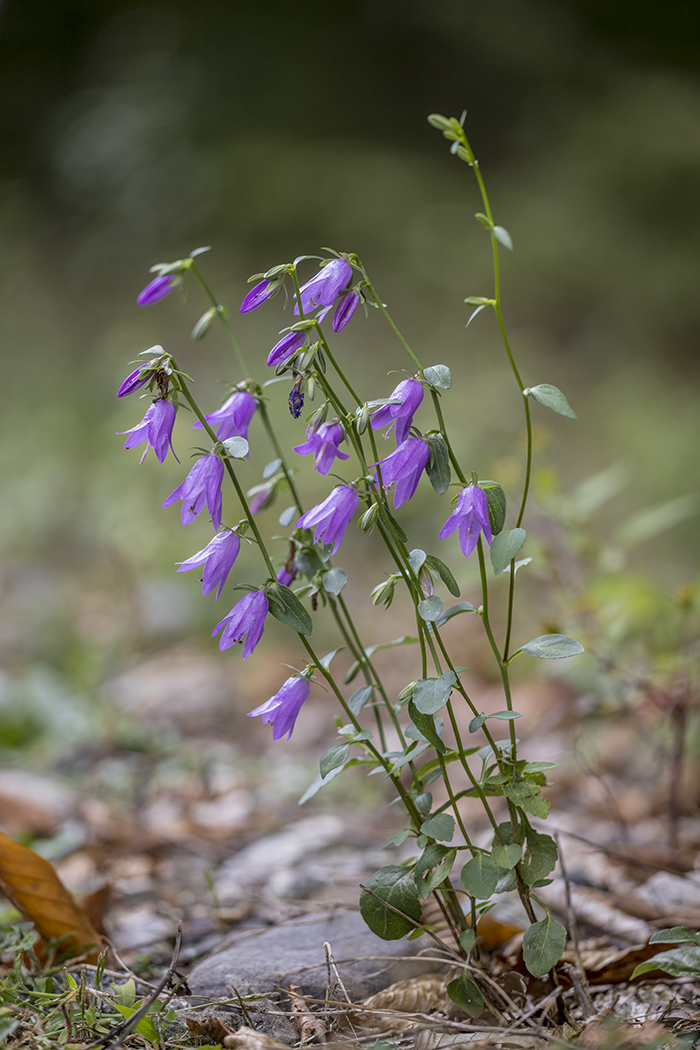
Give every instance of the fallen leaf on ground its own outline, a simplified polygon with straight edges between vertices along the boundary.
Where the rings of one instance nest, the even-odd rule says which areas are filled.
[[[287,991],[290,1001],[292,1013],[291,1020],[300,1034],[300,1040],[302,1044],[316,1041],[321,1042],[325,1041],[326,1031],[326,1025],[322,1018],[318,1017],[312,1012],[306,999],[300,987],[292,984],[288,986]]]
[[[80,953],[89,947],[93,947],[87,956],[87,962],[96,962],[102,943],[101,938],[85,912],[81,909],[60,880],[51,864],[28,848],[17,843],[7,835],[0,833],[0,888],[16,908],[34,924],[44,940],[60,939],[60,952]]]

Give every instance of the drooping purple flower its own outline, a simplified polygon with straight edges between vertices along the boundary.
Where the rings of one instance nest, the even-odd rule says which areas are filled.
[[[212,637],[216,636],[223,626],[223,630],[219,643],[220,652],[230,648],[236,643],[244,642],[242,656],[243,660],[252,653],[260,640],[264,631],[264,625],[269,606],[268,597],[261,591],[255,591],[247,594],[236,603],[229,613],[216,627],[212,633]]]
[[[492,544],[492,533],[489,516],[487,495],[482,488],[472,484],[462,489],[460,493],[454,510],[439,533],[439,538],[446,538],[457,528],[460,546],[464,555],[469,556],[475,548],[480,532],[482,532],[488,544]]]
[[[222,494],[221,487],[224,469],[221,459],[213,454],[205,454],[198,459],[181,485],[176,488],[162,504],[163,509],[180,499],[182,500],[181,519],[183,526],[191,523],[207,505],[214,528],[218,530],[221,524],[222,506]]]
[[[302,309],[306,314],[320,307],[331,307],[340,293],[346,287],[352,276],[352,266],[344,259],[333,259],[319,270],[317,274],[300,287]],[[295,306],[295,314],[299,315],[299,306],[298,301]]]
[[[279,279],[273,280],[263,279],[249,291],[242,302],[240,309],[241,313],[249,312],[255,309],[273,295],[279,289],[281,282]]]
[[[312,426],[306,429],[307,442],[294,447],[294,451],[302,455],[315,453],[315,467],[321,474],[327,475],[336,457],[345,460],[349,458],[348,454],[340,451],[338,446],[344,437],[342,428],[339,423],[327,424],[323,423],[315,431]]]
[[[303,331],[299,332],[291,331],[275,344],[268,356],[267,361],[268,366],[274,367],[287,361],[292,354],[303,345],[307,333]]]
[[[180,278],[173,274],[159,276],[153,279],[141,292],[137,298],[137,304],[140,306],[148,306],[162,299],[172,292],[181,282]]]
[[[371,425],[373,430],[378,430],[390,423],[386,438],[394,427],[397,444],[403,442],[413,419],[413,415],[421,403],[424,395],[423,387],[421,383],[414,379],[408,379],[400,382],[389,396],[393,399],[400,399],[402,403],[383,406],[373,415]]]
[[[129,430],[117,433],[129,435],[123,448],[130,449],[143,443],[147,443],[140,462],[144,460],[148,450],[152,448],[161,464],[165,459],[169,448],[173,451],[173,455],[177,459],[172,444],[172,431],[176,415],[176,408],[172,401],[160,399],[149,405],[141,422]]]
[[[245,391],[235,391],[220,408],[211,413],[205,415],[206,422],[215,430],[218,426],[217,436],[219,440],[223,441],[232,436],[241,436],[246,438],[249,425],[257,407],[257,401],[251,394]],[[193,428],[203,428],[203,424],[199,420],[193,424]]]
[[[406,502],[411,499],[416,490],[420,477],[430,458],[430,448],[427,441],[420,438],[409,438],[404,441],[388,456],[372,466],[381,466],[382,478],[385,485],[396,482],[396,487],[394,493],[394,507],[397,509]]]
[[[360,301],[360,296],[358,292],[354,290],[350,290],[341,297],[336,308],[332,321],[332,330],[337,333],[349,322],[355,311]]]
[[[117,397],[122,397],[127,396],[147,383],[152,377],[152,372],[147,371],[149,366],[141,365],[131,373],[122,383],[117,393]]]
[[[266,724],[273,723],[273,740],[277,740],[286,734],[288,740],[291,736],[299,713],[309,694],[310,687],[309,679],[295,676],[287,679],[276,694],[263,704],[248,713],[248,717],[262,716],[262,722]]]
[[[178,572],[186,572],[204,565],[202,594],[206,596],[218,586],[216,601],[218,601],[222,588],[239,553],[240,547],[240,539],[238,535],[229,530],[216,534],[208,545],[185,561],[179,564]]]
[[[336,486],[324,501],[305,513],[296,523],[295,528],[315,528],[314,542],[334,543],[332,554],[335,554],[342,540],[348,525],[359,504],[359,497],[356,491],[350,486]]]
[[[277,578],[278,582],[288,587],[294,580],[297,574],[296,566],[292,565],[292,570],[289,569],[287,563],[277,572]]]

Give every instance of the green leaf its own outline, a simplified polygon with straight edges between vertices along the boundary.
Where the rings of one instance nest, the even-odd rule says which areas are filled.
[[[313,625],[310,615],[301,603],[295,593],[288,587],[275,581],[267,590],[267,595],[269,602],[269,611],[275,618],[295,631],[308,636],[312,631]]]
[[[419,712],[426,714],[434,714],[446,704],[450,695],[452,684],[444,675],[439,678],[426,678],[417,682],[413,691],[412,701]]]
[[[191,334],[191,338],[196,341],[200,340],[205,336],[212,324],[214,319],[219,311],[216,307],[211,307],[204,312],[195,325]]]
[[[451,841],[454,836],[455,828],[455,820],[453,816],[445,813],[441,813],[427,819],[421,826],[421,833],[442,841]]]
[[[584,647],[579,642],[568,636],[560,634],[547,634],[533,639],[521,647],[521,651],[535,657],[545,659],[556,659],[574,656],[585,652]]]
[[[333,746],[325,751],[320,760],[320,769],[321,777],[325,779],[329,772],[334,769],[343,765],[348,757],[350,746],[348,743],[342,743]]]
[[[346,646],[341,646],[325,654],[319,661],[320,665],[327,671],[329,670],[331,662],[337,653],[344,650]]]
[[[508,721],[517,719],[523,716],[518,712],[505,710],[488,714],[485,718],[491,719],[504,720]]]
[[[551,969],[560,959],[566,945],[566,929],[552,917],[549,911],[544,919],[531,925],[525,933],[523,940],[523,959],[528,970],[534,977],[541,977]]]
[[[439,364],[434,366],[430,366],[423,371],[423,376],[426,382],[437,389],[447,390],[451,388],[452,380],[450,369],[445,365]]]
[[[403,542],[407,542],[407,538],[406,534],[398,522],[389,511],[385,504],[381,504],[381,512],[389,522],[396,536]]]
[[[350,697],[348,701],[348,705],[349,709],[353,715],[358,716],[364,707],[373,696],[373,686],[367,685],[355,691]]]
[[[282,464],[282,460],[278,458],[267,463],[263,470],[262,475],[265,480],[269,480],[275,474]]]
[[[463,866],[460,876],[463,887],[470,895],[478,900],[487,900],[494,892],[500,876],[499,865],[487,854],[477,854]]]
[[[435,625],[439,628],[455,616],[464,612],[478,612],[477,608],[470,602],[464,602],[452,606],[445,610],[435,622]]]
[[[249,447],[248,441],[240,435],[236,435],[225,440],[222,443],[227,453],[231,458],[238,459],[243,459],[248,455]]]
[[[476,984],[467,975],[465,970],[461,975],[448,983],[446,988],[449,998],[472,1018],[478,1018],[482,1012],[484,1007],[483,997]]]
[[[484,213],[478,212],[475,213],[475,217],[480,224],[490,231],[493,229],[493,222]]]
[[[374,760],[365,758],[350,758],[343,767],[339,766],[329,772],[325,778],[319,774],[309,786],[299,800],[298,805],[302,805],[317,794],[320,789],[328,784],[338,775],[345,770],[358,765],[374,765]],[[381,766],[377,768],[382,771],[384,770]]]
[[[512,239],[508,231],[503,227],[498,225],[493,227],[492,231],[493,235],[504,247],[510,251],[513,251],[513,244]]]
[[[480,729],[484,724],[487,716],[483,712],[473,718],[469,723],[468,728],[469,733],[472,734]]]
[[[494,861],[500,868],[510,870],[520,861],[522,854],[522,846],[515,843],[508,843],[501,845],[497,843],[492,848],[492,857]]]
[[[339,567],[334,567],[324,572],[321,577],[324,590],[331,595],[339,595],[347,584],[348,580],[348,575],[346,571]]]
[[[476,932],[472,929],[468,929],[459,934],[459,942],[466,952],[470,952],[474,947],[476,940]]]
[[[161,1038],[151,1019],[147,1015],[135,1024],[135,1029],[147,1040],[155,1046],[160,1046]],[[133,1007],[126,1006],[116,1002],[113,1003],[114,1008],[127,1019],[133,1016],[141,1005],[142,1001]]]
[[[540,384],[529,389],[529,393],[538,403],[563,416],[574,419],[578,418],[576,414],[573,410],[564,394],[555,386],[548,384]]]
[[[523,767],[521,771],[523,775],[530,773],[542,772],[549,769],[557,767],[560,764],[546,761],[534,761],[532,762],[527,762]]]
[[[414,725],[425,739],[443,755],[447,750],[440,737],[435,722],[434,716],[430,714],[425,714],[417,709],[412,699],[408,703],[408,713]]]
[[[400,846],[411,834],[411,829],[403,829],[382,843],[380,848],[385,848],[391,845]]]
[[[298,513],[296,506],[289,506],[280,515],[277,522],[284,528],[288,527],[292,522]]]
[[[523,545],[527,537],[526,529],[518,528],[510,530],[505,530],[494,536],[491,548],[491,558],[494,574],[499,575],[509,564]]]
[[[426,471],[434,491],[440,496],[448,490],[451,480],[451,473],[448,447],[442,434],[438,433],[426,438],[430,447],[431,457],[426,467]]]
[[[443,611],[443,604],[441,599],[435,595],[431,595],[418,603],[418,610],[419,614],[424,621],[431,622],[436,621]]]
[[[514,804],[525,811],[543,819],[547,817],[550,804],[549,800],[541,798],[539,787],[526,781],[520,781],[504,786],[504,793]]]
[[[493,537],[497,536],[502,530],[505,522],[506,514],[506,498],[503,488],[498,484],[492,481],[484,481],[479,483],[479,487],[483,489],[487,496],[489,513],[489,518]]]
[[[675,977],[692,975],[697,977],[700,973],[700,947],[694,944],[660,953],[649,960],[638,965],[633,972],[630,979],[650,971],[659,969]]]
[[[409,920],[420,921],[422,908],[418,891],[410,871],[398,865],[388,865],[381,868],[368,881],[367,886],[377,897],[363,890],[360,897],[360,911],[365,922],[374,933],[385,940],[396,940],[411,932],[415,924]],[[404,913],[408,918],[398,914],[383,905],[382,901]]]
[[[658,931],[650,937],[649,943],[678,943],[689,942],[700,947],[700,933],[692,931],[687,927],[683,926],[677,926],[675,927]]]
[[[417,576],[422,566],[426,560],[426,553],[420,549],[413,549],[408,555],[408,561],[413,573]]]
[[[460,593],[459,587],[451,571],[447,565],[434,555],[426,555],[425,561],[428,566],[438,573],[442,581],[453,596],[458,597]]]
[[[485,309],[487,303],[483,303],[483,304],[476,307],[471,314],[467,322],[465,327],[469,327],[471,323],[478,314]]]
[[[528,884],[532,885],[547,877],[555,868],[558,858],[558,849],[555,841],[551,836],[536,831],[532,828],[528,828],[526,832],[526,852],[524,862],[521,868],[521,872],[524,879]]]
[[[442,883],[449,873],[456,857],[456,850],[435,843],[428,846],[414,866],[415,881],[420,896],[424,899],[428,897],[438,885]]]

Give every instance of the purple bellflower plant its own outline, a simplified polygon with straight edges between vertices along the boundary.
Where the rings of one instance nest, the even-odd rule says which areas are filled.
[[[360,301],[360,296],[358,292],[354,290],[350,290],[341,297],[336,308],[332,321],[332,329],[336,333],[343,329],[352,317]]]
[[[272,280],[264,279],[253,287],[243,299],[240,309],[240,313],[246,313],[255,309],[276,293],[281,284],[281,280]]]
[[[264,625],[269,606],[268,597],[261,591],[255,591],[247,594],[236,603],[229,613],[216,627],[212,633],[213,638],[223,628],[219,644],[220,651],[230,648],[236,643],[243,643],[242,659],[246,659],[253,651],[259,642],[264,631]]]
[[[390,423],[389,428],[384,436],[388,437],[394,428],[397,444],[401,444],[406,437],[407,432],[412,423],[414,413],[422,402],[424,393],[422,384],[414,379],[408,379],[400,382],[389,396],[393,399],[401,399],[401,404],[382,405],[373,416],[371,424],[373,430],[378,430]]]
[[[137,298],[137,304],[140,306],[149,306],[162,299],[172,292],[177,287],[181,284],[181,279],[173,274],[157,276],[143,289]]]
[[[359,497],[355,489],[350,486],[336,486],[324,501],[305,513],[296,523],[295,528],[315,528],[314,541],[334,544],[331,554],[335,554],[343,538],[348,525],[354,514],[359,504]]]
[[[321,475],[327,475],[333,464],[336,457],[346,461],[350,455],[340,451],[338,447],[344,436],[342,428],[339,423],[323,423],[315,431],[311,426],[306,429],[307,442],[294,447],[294,451],[301,455],[315,454],[315,467]]]
[[[222,506],[222,484],[224,469],[221,459],[213,454],[205,454],[198,459],[181,485],[176,488],[162,504],[163,509],[180,499],[182,500],[181,520],[183,525],[190,524],[199,515],[206,505],[209,511],[214,528],[218,530],[221,524]]]
[[[152,374],[148,370],[149,366],[141,365],[127,376],[119,388],[116,396],[121,397],[126,396],[145,385],[152,378]]]
[[[320,307],[330,308],[349,282],[352,276],[352,266],[344,259],[333,259],[319,270],[317,274],[300,287],[301,302],[304,313],[306,314]],[[294,313],[299,315],[299,306],[296,302]]]
[[[488,500],[485,491],[476,485],[470,485],[462,489],[457,499],[455,509],[439,533],[439,538],[444,539],[457,529],[460,546],[464,555],[469,556],[475,548],[480,532],[483,532],[485,538],[490,547],[492,540],[492,533],[488,509]]]
[[[206,422],[217,432],[217,437],[221,442],[232,436],[241,436],[247,439],[247,431],[257,406],[256,399],[249,393],[245,391],[236,391],[228,398],[220,408],[211,413],[205,415]],[[203,428],[203,424],[199,420],[193,424],[194,428]]]
[[[166,459],[168,448],[172,450],[174,456],[178,462],[172,444],[172,431],[176,415],[176,408],[172,401],[165,399],[160,399],[149,405],[141,422],[129,430],[118,433],[129,435],[123,448],[130,449],[146,442],[147,444],[140,461],[142,463],[146,456],[149,449],[153,449],[158,460],[162,463]]]
[[[221,591],[240,550],[240,539],[238,535],[229,530],[216,534],[206,547],[199,551],[188,559],[180,563],[177,572],[186,572],[204,565],[202,594],[205,596],[218,587],[216,594],[216,601],[218,601]]]
[[[276,694],[263,704],[248,713],[248,717],[262,716],[262,722],[266,724],[271,723],[273,727],[273,740],[277,740],[286,734],[288,740],[291,736],[299,713],[309,694],[310,688],[310,681],[306,678],[295,676],[287,679]]]
[[[430,448],[427,442],[421,438],[408,438],[399,445],[389,456],[372,465],[381,467],[383,484],[387,485],[396,482],[396,487],[394,493],[394,506],[396,510],[413,497],[422,473],[430,459]]]
[[[274,367],[285,362],[293,353],[302,346],[306,338],[306,332],[290,331],[277,342],[270,352],[267,359],[267,366]]]

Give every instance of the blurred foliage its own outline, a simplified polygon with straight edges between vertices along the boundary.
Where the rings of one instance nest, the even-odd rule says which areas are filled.
[[[193,347],[188,334],[206,306],[196,289],[141,311],[134,302],[152,264],[212,243],[205,269],[218,296],[235,311],[249,274],[324,245],[360,253],[397,320],[424,359],[451,365],[461,414],[458,440],[473,451],[474,467],[518,491],[520,406],[494,333],[483,315],[465,332],[467,295],[488,294],[488,243],[472,214],[479,207],[467,178],[424,119],[430,111],[468,112],[469,134],[488,178],[497,217],[512,233],[516,251],[504,261],[505,304],[526,382],[561,385],[580,417],[577,425],[537,412],[538,498],[545,517],[560,489],[585,500],[585,478],[599,476],[591,507],[606,543],[596,595],[622,601],[624,572],[645,572],[670,591],[696,576],[699,541],[692,494],[699,490],[697,380],[700,135],[700,9],[688,1],[556,0],[325,1],[255,5],[237,0],[55,0],[6,0],[0,11],[0,341],[3,357],[0,655],[4,712],[23,689],[34,698],[52,680],[59,695],[95,689],[127,656],[213,627],[217,612],[199,596],[195,579],[175,578],[172,566],[207,541],[207,526],[199,522],[183,533],[159,504],[182,477],[176,463],[139,465],[114,434],[136,423],[138,406],[116,403],[114,392],[135,354],[156,341],[176,350],[212,409],[219,397],[218,379],[239,379],[219,332]],[[386,371],[402,363],[376,315],[366,322],[358,315],[341,340],[368,397],[386,395],[394,384]],[[241,340],[261,365],[283,319],[276,306],[236,322]],[[35,699],[20,717],[2,721],[3,744],[31,732]],[[616,471],[630,481],[614,502],[594,501]],[[268,454],[252,456],[247,484],[255,484]],[[406,511],[416,530],[427,529],[418,501]],[[576,510],[571,502],[558,527],[577,530]],[[176,444],[185,465],[188,445],[183,426]],[[564,576],[565,601],[573,600],[578,584]],[[648,511],[659,512],[668,529],[657,529]]]

